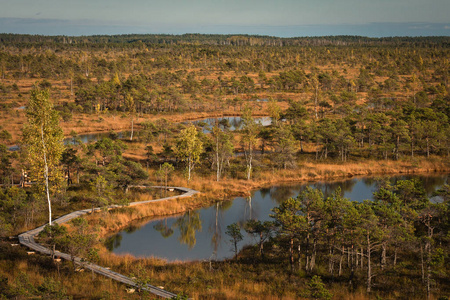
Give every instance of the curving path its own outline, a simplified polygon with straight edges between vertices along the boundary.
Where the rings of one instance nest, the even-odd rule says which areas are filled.
[[[53,253],[51,249],[45,247],[35,242],[34,238],[42,231],[47,224],[21,234],[18,236],[20,244],[43,254],[54,255],[68,260],[72,260],[71,255],[57,251]],[[131,286],[138,287],[135,281],[131,278],[110,270],[107,268],[91,263],[85,261],[78,257],[74,258],[75,263],[98,274],[102,275]],[[180,198],[190,197],[200,192],[188,188],[180,187],[168,187],[168,189],[174,189],[183,192],[183,194],[157,199],[130,203],[129,206],[135,206],[147,203],[165,201]],[[148,284],[140,288],[160,297],[172,299],[178,295],[154,286]],[[62,224],[68,222],[73,219],[79,217],[92,211],[92,209],[86,209],[73,212],[63,216],[53,221],[59,224]],[[161,186],[129,186],[131,187],[144,188],[148,187],[155,188],[166,188]],[[114,205],[110,208],[116,208],[121,206]],[[96,208],[93,210],[100,210],[100,208]]]

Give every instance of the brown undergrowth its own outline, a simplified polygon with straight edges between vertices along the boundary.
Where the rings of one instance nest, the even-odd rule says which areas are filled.
[[[90,272],[74,272],[71,263],[66,261],[56,262],[47,256],[37,255],[28,255],[26,250],[21,247],[12,247],[8,242],[0,242],[0,294],[6,297],[1,299],[140,299],[138,295],[129,295],[123,285],[102,276],[94,274]]]
[[[260,187],[282,183],[323,180],[337,180],[355,176],[409,174],[415,174],[441,172],[446,172],[450,170],[447,161],[436,159],[416,161],[367,161],[358,163],[332,164],[309,162],[305,162],[296,170],[280,170],[273,172],[263,172],[256,174],[254,180],[235,180],[227,179],[217,182],[212,178],[196,178],[188,184],[183,178],[177,177],[173,178],[171,184],[175,186],[186,186],[201,191],[201,194],[190,198],[184,198],[118,209],[109,213],[101,213],[88,216],[89,223],[100,229],[99,234],[103,238],[110,234],[126,227],[133,221],[141,220],[141,223],[134,221],[133,226],[138,227],[146,223],[149,217],[154,217],[166,215],[174,215],[219,201],[227,200],[234,196],[245,195]],[[285,299],[301,299],[302,295],[298,291],[306,288],[306,282],[290,284],[281,290],[282,281],[289,282],[289,277],[283,278],[276,269],[268,269],[267,265],[262,266],[265,270],[256,270],[257,265],[251,267],[247,264],[236,263],[229,261],[215,262],[216,266],[211,266],[205,262],[194,262],[186,263],[178,262],[167,263],[164,259],[154,258],[137,258],[131,255],[117,255],[110,252],[102,245],[97,245],[100,249],[101,264],[128,275],[138,272],[138,266],[147,272],[146,276],[151,277],[151,283],[157,285],[165,284],[167,289],[178,293],[182,292],[196,299],[240,299],[244,297],[248,299],[277,299],[281,296]],[[341,285],[330,287],[335,299],[369,299],[362,290],[351,293],[341,290]],[[278,281],[266,280],[269,278],[278,278]]]
[[[253,190],[275,184],[328,180],[339,180],[356,176],[373,176],[407,174],[417,174],[450,172],[450,164],[442,159],[436,158],[431,160],[410,161],[406,160],[398,161],[381,161],[369,160],[362,162],[351,162],[339,164],[335,164],[316,162],[305,162],[297,169],[293,169],[260,172],[251,180],[224,179],[218,182],[214,180],[214,176],[195,178],[190,182],[178,176],[172,178],[170,185],[175,186],[185,186],[201,192],[200,194],[192,197],[145,204],[136,207],[122,208],[108,214],[100,213],[87,217],[92,224],[101,224],[100,236],[104,236],[128,226],[130,222],[144,218],[178,214],[201,207],[207,206],[218,201],[226,201],[237,196],[248,196]]]

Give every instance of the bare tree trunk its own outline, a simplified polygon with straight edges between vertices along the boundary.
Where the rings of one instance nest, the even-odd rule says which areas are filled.
[[[49,224],[51,227],[52,223],[52,219],[51,202],[49,192],[49,179],[48,181],[49,173],[48,175],[49,171],[47,162],[46,151],[46,147],[44,139],[44,137],[43,124],[41,127],[41,133],[43,149],[44,163],[44,176],[45,180],[46,194],[48,203],[49,213]]]
[[[362,246],[361,249],[361,260],[360,265],[361,263],[361,269],[363,269],[364,265],[364,250]]]
[[[367,282],[367,293],[370,293],[371,291],[371,281],[372,277],[371,268],[371,249],[369,233],[367,233],[367,272],[367,277],[368,275]]]
[[[309,251],[309,233],[307,234],[306,243],[306,250],[305,248],[306,258],[305,271],[309,271],[310,260]]]
[[[431,217],[427,219],[426,227],[427,225],[428,229],[428,239],[426,240],[425,249],[427,253],[427,257],[426,261],[427,269],[426,283],[427,293],[427,300],[429,300],[431,296],[431,251],[432,253],[431,244],[431,240],[433,236],[433,229],[434,229],[431,225]]]
[[[421,257],[421,266],[422,280],[424,283],[425,279],[424,263],[423,251],[423,248],[421,243],[420,247]]]
[[[382,271],[385,268],[386,264],[386,253],[387,247],[386,242],[383,242],[381,246],[382,252],[381,250],[380,264]]]
[[[397,252],[398,252],[397,248],[395,248],[394,253],[394,258],[393,265],[396,266],[397,260]]]
[[[219,138],[217,135],[216,140],[216,166],[217,170],[216,177],[216,181],[219,182],[220,178],[220,168],[219,151]]]
[[[331,273],[332,275],[333,271],[333,265],[332,256],[333,250],[331,244],[329,247],[329,266],[328,264],[329,273]]]
[[[293,251],[294,245],[294,241],[293,237],[291,237],[290,242],[289,252],[290,260],[291,270],[293,273],[294,269],[294,255]]]
[[[357,269],[359,266],[359,259],[360,253],[359,255],[358,250],[357,248],[355,249],[356,253],[355,258],[356,262],[355,264]]]
[[[315,95],[314,99],[315,119],[319,118],[318,117],[317,107],[318,97],[318,82],[315,87]]]
[[[351,249],[347,248],[347,266],[350,267],[350,250]]]
[[[250,180],[251,179],[252,165],[252,151],[251,146],[250,146],[248,158],[247,163],[247,180]]]
[[[427,258],[427,273],[426,282],[427,296],[427,300],[429,300],[431,296],[431,257],[428,257]],[[429,256],[432,254],[430,253],[429,253]]]
[[[351,250],[351,251],[349,251],[349,255],[350,273],[349,284],[351,289],[353,290],[353,286],[354,282],[353,282],[355,270],[354,260],[353,259],[354,249],[354,245],[352,245]],[[351,258],[350,256],[350,252],[351,252]]]
[[[314,237],[313,248],[311,255],[310,267],[310,271],[314,271],[313,270],[315,266],[315,262],[317,249],[316,250],[317,241]]]
[[[134,132],[134,118],[132,115],[131,122],[131,130],[130,141],[132,141]]]

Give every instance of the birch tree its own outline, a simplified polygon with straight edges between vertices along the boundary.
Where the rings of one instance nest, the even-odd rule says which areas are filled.
[[[215,162],[216,172],[216,180],[219,182],[225,166],[228,162],[234,151],[234,147],[231,141],[231,136],[228,132],[223,132],[218,126],[214,126],[212,133],[213,144],[214,150],[213,148]]]
[[[59,114],[53,109],[53,105],[49,99],[49,92],[46,90],[40,90],[36,89],[31,92],[31,97],[27,107],[27,122],[23,129],[23,144],[30,167],[30,178],[42,187],[45,193],[48,204],[49,214],[49,225],[52,225],[51,206],[50,194],[52,189],[58,186],[62,179],[61,171],[58,167],[63,150],[63,131],[59,124]]]
[[[249,181],[251,178],[253,163],[253,150],[257,142],[258,126],[252,116],[252,111],[251,107],[247,106],[243,109],[242,118],[244,124],[242,131],[243,131],[242,138],[241,142],[243,147],[246,161],[246,177]]]
[[[178,157],[185,161],[187,165],[188,177],[188,181],[190,181],[192,171],[196,163],[200,160],[200,155],[204,152],[203,143],[195,126],[191,124],[190,126],[183,130],[181,130],[180,134],[177,139],[176,152]]]
[[[134,120],[136,112],[136,107],[134,99],[132,95],[130,94],[126,94],[125,100],[127,109],[128,109],[131,121],[131,128],[130,141],[132,141],[134,132]]]

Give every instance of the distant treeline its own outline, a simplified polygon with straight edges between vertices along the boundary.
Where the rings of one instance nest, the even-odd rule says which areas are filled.
[[[36,35],[14,34],[0,34],[0,42],[4,45],[45,44],[51,43],[62,44],[82,45],[91,44],[113,44],[122,45],[140,43],[148,45],[157,44],[197,44],[204,45],[263,46],[322,46],[327,45],[331,46],[350,45],[381,45],[402,46],[406,45],[417,46],[431,45],[450,46],[450,37],[446,36],[422,37],[392,37],[374,38],[359,36],[333,36],[311,37],[301,37],[283,38],[270,36],[250,35],[189,34],[178,35],[162,34],[138,34],[116,35],[71,36],[50,36]]]

